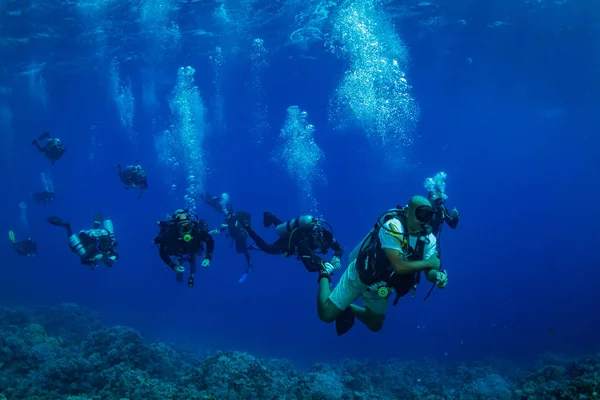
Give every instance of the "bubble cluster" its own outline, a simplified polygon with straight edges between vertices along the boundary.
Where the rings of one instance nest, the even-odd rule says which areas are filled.
[[[203,102],[198,88],[195,84],[193,76],[195,72],[194,67],[179,67],[176,85],[170,99],[170,104],[172,123],[172,129],[165,132],[166,143],[170,157],[174,163],[181,162],[187,177],[187,185],[185,199],[189,209],[195,209],[195,203],[198,196],[204,189],[205,162],[203,149],[204,139],[206,131]]]
[[[217,46],[215,49],[215,53],[209,57],[210,62],[213,70],[213,82],[215,89],[214,101],[215,115],[215,119],[218,125],[224,130],[226,127],[224,117],[224,97],[222,91],[222,84],[223,78],[222,69],[224,62],[224,58],[221,46]]]
[[[326,180],[321,165],[324,158],[324,154],[314,140],[315,127],[307,121],[307,113],[303,111],[297,106],[290,106],[287,110],[287,117],[280,134],[281,145],[278,152],[276,160],[284,164],[291,178],[295,180],[298,188],[302,192],[303,198],[308,204],[309,209],[313,213],[317,211],[318,202],[314,196],[314,186],[318,183],[326,184]]]
[[[149,43],[145,52],[145,57],[149,57],[155,59],[159,58],[164,60],[165,56],[176,52],[179,48],[181,33],[178,25],[174,21],[174,17],[172,14],[177,11],[177,7],[172,0],[142,0],[139,6],[139,24],[145,40]]]
[[[121,79],[119,72],[119,64],[116,58],[114,58],[111,63],[110,78],[110,88],[112,97],[119,114],[119,117],[121,125],[126,131],[132,141],[135,136],[135,132],[133,130],[133,120],[135,108],[135,99],[133,95],[131,82],[128,77],[124,83]]]
[[[253,115],[253,125],[252,132],[255,144],[262,144],[265,134],[269,131],[267,98],[262,82],[262,73],[268,65],[266,58],[267,52],[263,39],[255,38],[253,41],[251,53],[250,55],[252,68],[252,80],[251,84],[255,103],[252,111]]]
[[[388,149],[410,144],[412,139],[411,133],[419,119],[419,107],[410,94],[411,87],[406,78],[405,72],[408,60],[407,49],[395,32],[393,26],[386,18],[385,14],[377,8],[377,2],[373,0],[352,0],[345,4],[339,11],[334,22],[330,45],[331,50],[339,56],[347,60],[349,66],[331,100],[330,119],[343,128],[357,122],[365,131],[370,138],[375,138],[377,143]]]

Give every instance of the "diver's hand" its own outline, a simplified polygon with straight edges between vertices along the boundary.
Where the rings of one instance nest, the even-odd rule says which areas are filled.
[[[340,269],[341,266],[339,264],[338,266],[334,265],[333,264],[328,262],[324,262],[322,265],[322,271],[330,275],[331,275],[335,272]]]
[[[451,216],[452,218],[456,218],[459,217],[459,213],[457,209],[458,208],[453,208],[453,210],[451,212]]]
[[[105,263],[108,267],[112,267],[117,260],[117,257],[113,255],[108,257],[107,258],[105,262]]]
[[[439,270],[441,263],[437,255],[436,255],[434,256],[433,256],[427,260],[429,264],[429,268],[437,270]]]
[[[341,267],[341,261],[339,257],[335,256],[331,258],[330,264],[332,264],[338,271]]]
[[[214,235],[219,235],[220,231],[219,229],[214,229],[210,231],[209,230],[209,235],[213,236]]]
[[[447,271],[441,271],[439,272],[435,282],[436,286],[441,289],[445,288],[448,282],[448,276],[446,272]]]
[[[208,259],[204,259],[201,264],[202,267],[205,268],[209,267],[210,263],[210,260]]]
[[[173,270],[177,273],[183,273],[185,271],[185,267],[181,265],[177,262],[176,261],[173,267]]]

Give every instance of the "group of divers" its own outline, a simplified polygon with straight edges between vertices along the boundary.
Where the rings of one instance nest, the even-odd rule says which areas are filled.
[[[213,236],[225,231],[237,253],[243,254],[246,260],[246,270],[239,282],[243,282],[252,270],[250,251],[259,250],[269,254],[297,258],[308,271],[318,275],[317,309],[320,319],[326,322],[335,322],[337,334],[341,335],[349,331],[357,319],[375,332],[382,328],[392,291],[396,293],[393,305],[402,297],[412,292],[413,297],[422,274],[432,285],[426,299],[435,287],[444,288],[448,281],[448,274],[441,264],[440,234],[444,223],[455,230],[459,220],[459,214],[455,207],[451,212],[445,206],[445,173],[441,172],[427,179],[424,185],[428,193],[427,197],[416,195],[410,198],[407,206],[399,205],[381,214],[370,231],[349,256],[350,263],[332,290],[331,276],[341,268],[343,249],[334,236],[332,227],[325,220],[308,215],[301,215],[284,221],[269,211],[264,211],[262,224],[266,228],[275,227],[277,238],[272,244],[266,241],[254,230],[249,212],[233,210],[228,193],[219,196],[201,195],[200,199],[223,215],[224,219],[218,229],[209,230],[208,223],[189,210],[176,209],[168,219],[158,222],[158,233],[154,241],[161,259],[175,274],[177,282],[184,282],[185,263],[189,264],[188,287],[193,288],[197,266],[197,257],[202,256],[201,266],[205,268],[210,265],[215,247]],[[51,224],[65,229],[70,249],[79,256],[81,263],[95,269],[101,263],[111,268],[119,258],[112,220],[96,213],[92,228],[73,232],[70,222],[54,215],[46,220]],[[126,167],[116,166],[119,177],[127,189],[146,190],[148,186],[146,171],[137,163]],[[66,147],[61,140],[45,132],[31,143],[54,164],[66,152]],[[37,244],[33,238],[17,241],[12,230],[9,235],[16,253],[27,256],[36,256]],[[36,202],[43,204],[51,202],[54,198],[53,189],[33,194]],[[323,258],[331,250],[334,254],[328,262]],[[248,237],[252,239],[255,245],[248,245]],[[360,299],[363,307],[353,304]]]

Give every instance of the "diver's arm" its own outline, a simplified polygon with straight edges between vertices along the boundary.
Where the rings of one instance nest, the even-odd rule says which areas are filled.
[[[201,241],[203,241],[206,245],[206,249],[204,257],[204,259],[212,260],[212,254],[214,250],[215,244],[214,240],[211,235],[207,232],[203,230],[202,230],[200,235]]]
[[[222,210],[219,203],[220,197],[214,197],[212,196],[208,193],[203,193],[198,196],[204,201],[204,203],[214,208],[217,212],[222,213]]]
[[[306,258],[310,258],[313,264],[322,265],[325,261],[314,252],[311,248],[309,244],[309,239],[303,239],[296,244],[297,253],[299,257]]]
[[[457,226],[459,221],[459,216],[453,217],[452,216],[448,211],[446,207],[444,207],[443,210],[444,219],[445,221],[451,229],[456,229]]]
[[[428,269],[436,269],[434,263],[432,263],[432,260],[414,261],[410,261],[405,259],[403,254],[399,250],[395,249],[388,248],[384,248],[384,251],[395,273],[405,275],[414,273],[422,271]]]
[[[334,239],[333,244],[332,242],[331,249],[335,252],[334,256],[339,258],[341,259],[343,254],[343,250],[341,246],[338,241]]]
[[[172,269],[174,269],[176,265],[168,255],[166,252],[166,250],[165,246],[161,245],[159,245],[159,255],[163,262],[167,265]]]

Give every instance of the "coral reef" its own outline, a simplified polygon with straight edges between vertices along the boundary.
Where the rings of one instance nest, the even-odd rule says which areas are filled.
[[[106,327],[93,312],[72,303],[57,307],[45,307],[28,310],[0,308],[0,400],[28,399],[93,400],[105,399],[126,400],[215,400],[219,399],[351,400],[356,399],[383,400],[388,399],[413,400],[454,399],[458,400],[479,399],[504,400],[600,399],[600,356],[585,358],[577,360],[545,355],[534,366],[503,365],[499,360],[485,360],[478,364],[443,365],[430,360],[420,362],[393,360],[384,363],[368,360],[347,360],[337,365],[316,364],[307,371],[299,371],[287,360],[258,358],[242,352],[219,352],[203,357],[160,343],[146,343],[137,331],[123,326]]]

